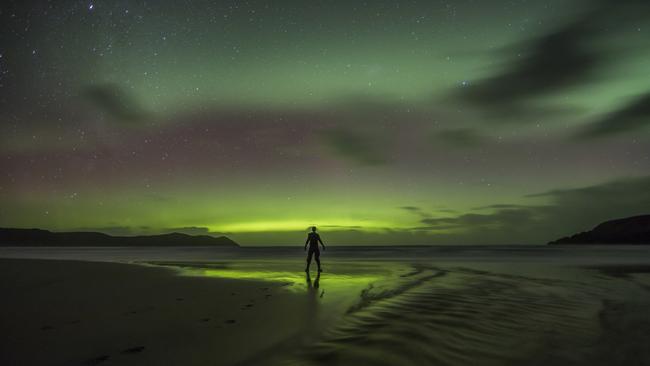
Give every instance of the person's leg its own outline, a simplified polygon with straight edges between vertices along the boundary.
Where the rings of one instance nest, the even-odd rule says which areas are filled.
[[[307,263],[305,271],[307,271],[308,273],[310,265],[313,253],[313,250],[310,248],[308,252],[308,257],[307,255],[306,263]]]
[[[318,266],[318,270],[319,272],[323,271],[321,269],[320,256],[320,252],[319,250],[315,250],[315,260]]]

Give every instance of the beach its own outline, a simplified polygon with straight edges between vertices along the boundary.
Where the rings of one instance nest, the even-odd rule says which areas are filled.
[[[300,328],[306,315],[306,299],[279,290],[280,284],[275,285],[243,280],[235,281],[210,278],[176,276],[173,270],[126,264],[70,261],[2,260],[0,266],[3,298],[0,316],[4,339],[0,346],[0,365],[64,365],[105,364],[134,365],[228,365],[235,364],[293,334]]]
[[[57,250],[2,249],[0,258],[2,300],[0,322],[6,340],[0,344],[0,365],[479,365],[645,365],[650,359],[646,345],[650,339],[650,267],[646,248],[491,248],[466,248],[333,248],[323,254],[324,272],[304,274],[301,250],[278,248],[219,251],[180,249],[93,249]]]

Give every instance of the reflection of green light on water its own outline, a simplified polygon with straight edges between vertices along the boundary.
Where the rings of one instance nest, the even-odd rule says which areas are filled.
[[[211,277],[217,277],[233,279],[259,280],[285,283],[287,282],[291,283],[301,281],[304,277],[304,275],[300,276],[294,272],[270,271],[254,271],[242,270],[220,269],[206,269],[201,271],[200,275]]]
[[[306,276],[304,272],[272,271],[257,271],[225,269],[203,269],[199,270],[191,270],[189,274],[230,279],[249,280],[255,280],[289,285],[288,288],[299,290],[305,285]],[[367,286],[368,284],[380,279],[381,277],[377,275],[347,275],[343,274],[327,273],[320,276],[321,285],[326,284],[329,291],[351,287]],[[313,274],[310,280],[316,280],[316,274]],[[297,284],[301,286],[293,286]]]
[[[307,287],[307,278],[305,272],[283,270],[286,264],[270,262],[243,262],[238,263],[229,263],[226,268],[194,267],[180,267],[183,275],[209,277],[237,280],[247,280],[269,282],[284,286],[288,289],[296,291],[304,291]],[[318,279],[321,287],[334,292],[340,291],[358,290],[366,287],[370,284],[386,278],[387,273],[374,268],[369,271],[360,270],[357,263],[355,270],[349,271],[342,268],[338,271],[323,272]],[[314,282],[317,278],[317,272],[312,272],[309,279]]]
[[[307,276],[305,272],[296,270],[296,262],[292,260],[236,260],[227,262],[197,263],[186,264],[182,263],[169,264],[179,270],[181,275],[207,277],[238,281],[255,281],[267,283],[271,287],[281,288],[285,290],[298,293],[303,292],[312,292],[320,294],[320,299],[336,307],[343,307],[348,306],[357,301],[362,290],[370,288],[380,292],[388,288],[392,288],[400,282],[400,275],[412,271],[412,266],[390,262],[342,261],[328,261],[325,272],[320,275],[314,270]]]

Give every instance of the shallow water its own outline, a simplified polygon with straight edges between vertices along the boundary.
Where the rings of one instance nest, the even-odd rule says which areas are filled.
[[[648,364],[647,343],[650,339],[650,323],[646,309],[650,308],[650,276],[646,273],[650,267],[617,266],[600,269],[574,266],[531,263],[519,264],[456,262],[426,264],[422,262],[401,261],[348,262],[331,262],[331,271],[321,274],[317,290],[301,275],[277,277],[258,269],[264,262],[239,263],[226,271],[212,270],[203,274],[231,278],[233,272],[245,277],[286,282],[289,290],[304,291],[306,296],[312,296],[314,317],[303,333],[248,361],[254,364],[271,365],[601,365],[619,364],[623,358],[627,364]],[[619,268],[616,277],[606,273],[608,268]],[[247,274],[251,266],[257,269]],[[272,266],[283,266],[277,262]]]
[[[238,250],[201,248],[126,248],[22,249],[1,248],[0,257],[39,257],[66,259],[133,261],[177,268],[182,275],[207,276],[278,283],[286,290],[309,297],[309,310],[304,329],[293,337],[261,354],[252,356],[245,364],[272,365],[650,365],[650,352],[647,347],[650,336],[650,252],[648,247],[502,247],[360,248],[330,248],[322,255],[325,271],[319,276],[313,271],[309,277],[304,274],[301,248],[247,248]]]

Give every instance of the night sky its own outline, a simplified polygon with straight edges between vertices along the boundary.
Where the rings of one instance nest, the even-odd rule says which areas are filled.
[[[650,212],[650,3],[646,1],[493,0],[423,1],[204,1],[155,0],[152,1],[1,1],[0,15],[0,226],[61,230],[89,230],[125,235],[171,232],[225,234],[244,245],[301,244],[308,225],[318,225],[326,244],[538,244],[590,228],[601,221]]]

